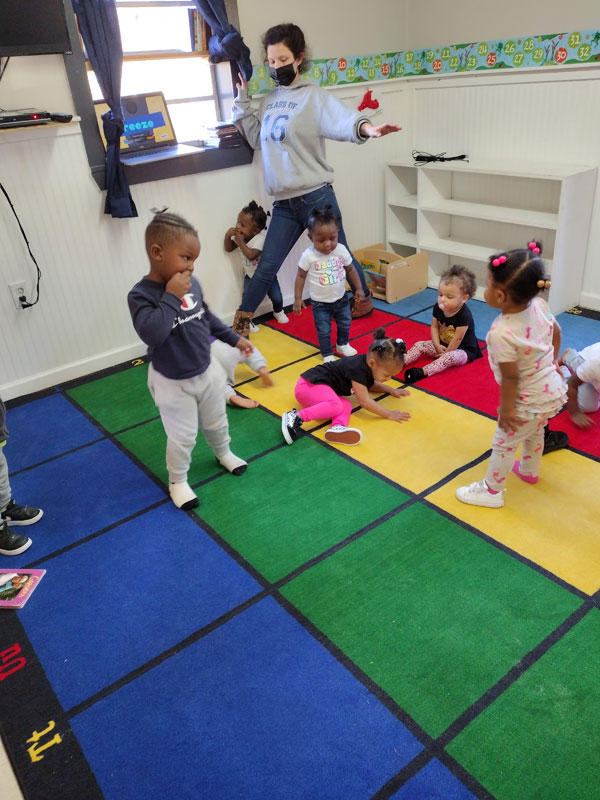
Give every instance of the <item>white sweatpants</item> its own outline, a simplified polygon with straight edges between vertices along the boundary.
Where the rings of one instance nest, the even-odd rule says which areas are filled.
[[[583,383],[578,387],[577,400],[579,410],[585,413],[593,413],[600,408],[600,394],[590,382]],[[576,373],[578,368],[585,362],[583,358],[576,350],[570,349],[563,355],[563,360],[572,373]]]
[[[177,380],[167,378],[153,368],[150,363],[148,375],[148,387],[158,409],[167,437],[166,462],[170,482],[186,482],[192,454],[196,441],[198,429],[202,431],[207,443],[217,458],[221,458],[229,452],[230,439],[225,404],[224,382],[221,371],[211,364],[205,372],[192,378]]]
[[[235,380],[235,370],[239,363],[245,363],[255,372],[266,366],[266,361],[263,355],[254,347],[254,352],[247,356],[237,348],[231,346],[220,340],[214,340],[211,344],[211,360],[217,367],[223,371],[225,383],[225,397],[228,402],[230,397],[235,394],[233,387]]]

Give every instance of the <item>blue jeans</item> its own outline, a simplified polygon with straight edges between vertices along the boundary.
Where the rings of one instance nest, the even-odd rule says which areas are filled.
[[[275,201],[272,216],[257,269],[244,291],[240,310],[247,312],[254,312],[268,292],[283,262],[302,233],[306,229],[308,218],[314,208],[322,209],[327,205],[331,205],[333,213],[342,217],[332,185],[328,184],[312,192],[286,200]],[[366,297],[369,293],[363,273],[357,261],[353,257],[353,262]],[[348,247],[341,221],[338,236],[339,242]]]
[[[331,303],[312,301],[313,316],[318,337],[320,350],[323,357],[333,354],[331,343],[332,319],[336,319],[337,331],[336,345],[348,345],[351,320],[351,309],[348,297],[345,293],[339,300]]]
[[[267,295],[271,301],[273,306],[273,313],[280,313],[283,309],[283,296],[276,276],[267,291]],[[251,278],[247,275],[244,275],[244,294],[251,282]]]

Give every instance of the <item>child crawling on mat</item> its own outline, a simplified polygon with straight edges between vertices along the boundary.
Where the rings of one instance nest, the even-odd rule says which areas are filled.
[[[325,433],[326,442],[356,446],[362,439],[361,431],[348,425],[353,406],[347,395],[354,394],[361,407],[377,415],[400,423],[411,418],[409,413],[385,408],[370,397],[369,392],[386,393],[396,397],[407,396],[410,392],[401,388],[392,388],[384,383],[403,369],[406,347],[403,339],[385,338],[385,329],[379,328],[374,333],[374,338],[367,353],[348,357],[316,366],[301,374],[295,388],[295,397],[302,407],[300,411],[294,409],[282,414],[282,432],[285,440],[290,446],[302,433],[302,423],[316,419],[332,419],[332,425]]]
[[[438,289],[438,300],[433,309],[430,340],[417,342],[408,350],[404,361],[408,366],[422,356],[430,357],[435,360],[421,368],[416,367],[405,370],[405,379],[406,383],[413,383],[426,377],[443,371],[450,367],[463,365],[482,356],[475,333],[473,317],[466,304],[475,293],[477,287],[475,275],[465,267],[454,266],[442,274]]]

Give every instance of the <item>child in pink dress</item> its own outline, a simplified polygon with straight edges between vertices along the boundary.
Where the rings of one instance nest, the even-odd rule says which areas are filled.
[[[489,362],[502,392],[498,412],[498,426],[493,439],[492,452],[485,479],[457,489],[456,496],[463,503],[496,508],[504,506],[505,482],[511,470],[526,483],[536,483],[544,445],[544,424],[562,408],[566,398],[565,384],[556,364],[560,347],[561,331],[545,300],[537,296],[540,290],[550,286],[541,257],[542,245],[532,240],[526,249],[513,250],[491,257],[488,266],[487,283],[484,297],[488,305],[502,312],[494,321],[487,336]],[[522,444],[522,460],[514,462],[518,444]]]

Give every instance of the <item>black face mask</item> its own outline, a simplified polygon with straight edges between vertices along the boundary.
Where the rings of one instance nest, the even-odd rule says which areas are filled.
[[[269,68],[269,75],[278,86],[288,86],[293,82],[296,77],[297,73],[293,63],[293,62],[277,68]]]

